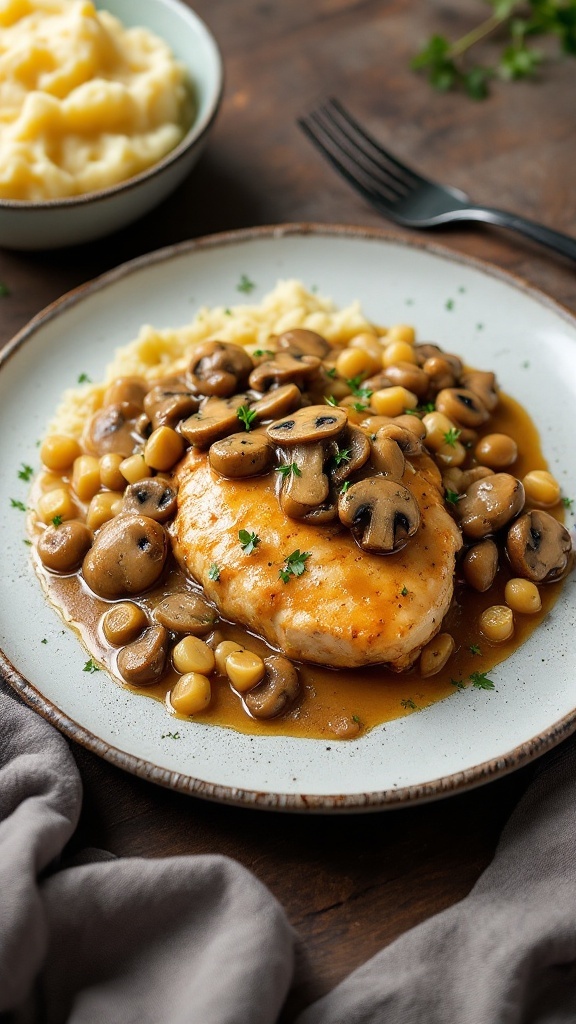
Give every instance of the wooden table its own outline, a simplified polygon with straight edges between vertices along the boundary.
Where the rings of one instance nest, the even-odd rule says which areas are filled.
[[[197,0],[195,7],[214,32],[222,48],[226,70],[225,99],[208,149],[199,166],[174,196],[138,224],[99,244],[48,253],[0,252],[0,279],[11,291],[1,302],[0,340],[3,344],[34,314],[69,289],[134,256],[183,239],[237,227],[293,221],[333,222],[386,227],[383,221],[331,171],[296,126],[296,118],[326,95],[336,95],[403,158],[437,179],[466,189],[477,201],[501,205],[576,235],[575,61],[565,59],[548,65],[537,82],[495,85],[490,100],[478,103],[460,95],[438,95],[408,68],[414,49],[434,31],[460,35],[483,17],[482,4],[469,0],[422,4],[407,0],[276,0]],[[81,749],[74,748],[85,785],[84,813],[77,841],[125,855],[158,856],[216,851],[237,858],[267,884],[281,901],[303,941],[299,979],[285,1014],[285,1020],[402,932],[465,896],[492,855],[499,831],[528,780],[529,768],[470,793],[421,807],[350,817],[293,816],[224,807],[171,793],[127,775]],[[501,230],[457,228],[437,231],[435,240],[513,271],[576,310],[575,266]]]

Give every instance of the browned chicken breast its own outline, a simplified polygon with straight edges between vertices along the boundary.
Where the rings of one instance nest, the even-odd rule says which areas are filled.
[[[443,505],[438,472],[427,457],[417,459],[417,472],[409,465],[403,479],[419,505],[421,520],[418,531],[401,551],[386,555],[372,554],[359,548],[351,532],[337,523],[321,526],[288,518],[280,508],[276,492],[278,473],[237,481],[225,479],[210,469],[206,454],[192,448],[179,469],[179,507],[173,529],[176,554],[226,619],[239,622],[293,659],[341,668],[386,663],[399,671],[410,666],[431,637],[438,631],[452,599],[455,555],[461,544],[460,533]],[[278,573],[293,551],[309,552],[303,573],[284,582]],[[238,533],[243,530],[256,534],[260,540],[249,555],[244,551]],[[210,579],[210,566],[218,566],[219,580]]]

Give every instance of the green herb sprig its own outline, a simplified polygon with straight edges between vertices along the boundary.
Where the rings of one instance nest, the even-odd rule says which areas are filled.
[[[252,428],[252,424],[258,414],[247,406],[243,405],[237,408],[236,414],[241,423],[243,423],[246,431],[250,431]]]
[[[485,0],[491,10],[488,17],[457,40],[451,41],[438,33],[429,38],[424,47],[416,54],[411,63],[413,70],[425,72],[433,88],[441,92],[461,90],[477,101],[488,96],[491,79],[512,80],[535,77],[544,59],[543,52],[531,44],[535,37],[557,37],[561,52],[567,55],[576,56],[576,0]],[[494,64],[470,62],[469,52],[490,36],[497,34],[500,41],[499,57]]]
[[[250,555],[260,543],[260,537],[254,532],[249,532],[243,529],[239,531],[238,535],[241,546],[245,554]]]
[[[297,549],[285,558],[283,567],[279,571],[279,578],[286,584],[290,581],[291,577],[299,577],[307,570],[306,562],[311,556],[311,552],[302,552]]]

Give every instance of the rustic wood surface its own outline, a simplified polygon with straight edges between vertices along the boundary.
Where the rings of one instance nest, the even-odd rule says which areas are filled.
[[[199,0],[193,5],[217,36],[226,65],[226,88],[221,111],[202,162],[176,194],[138,224],[98,244],[47,253],[0,252],[0,279],[11,291],[0,300],[0,343],[4,343],[37,312],[69,289],[134,256],[180,240],[232,228],[289,221],[312,221],[388,227],[322,160],[298,128],[295,119],[327,95],[337,96],[398,154],[434,178],[463,188],[477,201],[509,208],[576,236],[575,134],[576,61],[554,59],[533,83],[495,84],[491,98],[479,103],[460,95],[437,95],[408,68],[413,51],[434,31],[455,35],[470,29],[485,14],[480,0],[315,0]],[[120,855],[158,856],[216,851],[236,858],[253,871],[279,897],[302,940],[298,984],[285,1013],[285,1020],[402,932],[465,896],[492,855],[499,831],[529,779],[529,768],[473,792],[421,807],[353,817],[290,816],[225,807],[174,794],[127,775],[81,749],[75,748],[85,787],[84,812],[76,843],[101,847]],[[499,229],[461,228],[438,230],[432,238],[458,251],[486,259],[521,276],[576,311],[575,265]]]

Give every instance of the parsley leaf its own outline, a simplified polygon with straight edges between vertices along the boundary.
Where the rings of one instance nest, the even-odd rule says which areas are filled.
[[[325,396],[325,402],[329,405],[335,408],[338,404],[337,400],[334,396],[330,395],[331,396]]]
[[[33,468],[27,464],[21,463],[21,468],[18,472],[18,478],[25,481],[29,481],[33,474]]]
[[[476,644],[471,644],[469,647],[470,652],[474,655],[481,655],[481,651],[480,647]]]
[[[242,274],[239,282],[237,286],[236,290],[242,293],[247,294],[251,293],[256,287],[256,285],[246,274]]]
[[[362,386],[363,377],[361,374],[349,379],[346,379],[346,383],[354,396],[363,399],[369,399],[373,393],[372,391]]]
[[[404,597],[408,595],[409,592],[407,587],[404,585],[402,588],[401,592],[400,590],[400,595]]]
[[[56,527],[60,526],[62,524],[63,520],[63,519],[62,515],[55,515],[52,519],[52,524]]]
[[[10,498],[11,507],[18,509],[21,511],[26,511],[26,507],[24,503],[18,499]]]
[[[301,477],[302,475],[301,471],[295,461],[288,464],[284,464],[276,468],[275,472],[280,473],[283,479],[284,479],[291,475]]]
[[[216,563],[213,563],[210,567],[208,573],[208,578],[213,581],[220,581],[220,569]]]
[[[251,425],[256,418],[257,414],[254,410],[252,410],[247,406],[243,405],[237,408],[236,412],[238,419],[244,424],[246,432],[252,429]]]
[[[562,501],[563,506],[567,509],[571,509],[574,503],[574,499],[573,499],[566,497],[562,497],[561,501]]]
[[[251,533],[243,529],[239,531],[238,535],[240,543],[245,554],[249,555],[253,552],[260,542],[260,537],[254,532]]]
[[[474,688],[480,689],[491,690],[495,689],[495,684],[487,677],[486,673],[474,672],[469,677]]]
[[[455,447],[458,439],[461,433],[460,429],[453,427],[448,430],[443,436],[445,444],[451,447]]]
[[[456,687],[461,690],[465,688],[465,684],[464,684],[463,680],[457,680],[451,677],[450,682],[450,683]]]
[[[284,583],[288,583],[292,576],[299,577],[306,571],[306,562],[311,555],[311,552],[301,552],[300,549],[297,549],[284,559],[284,565],[279,571],[279,577]]]
[[[87,374],[83,372],[78,376],[77,381],[78,384],[87,383],[92,383],[91,379],[88,374]]]
[[[345,493],[346,493],[351,485],[349,480],[345,480],[340,489],[340,493],[344,494]]]
[[[410,698],[407,698],[400,701],[402,707],[407,710],[417,710],[418,708],[414,701]]]
[[[350,448],[343,449],[341,450],[337,448],[336,452],[333,456],[334,461],[338,467],[343,462],[350,461],[352,449]]]
[[[461,499],[464,496],[447,488],[446,487],[444,496],[446,502],[454,505],[458,503]]]
[[[88,659],[83,667],[83,672],[93,673],[101,670],[92,659]]]
[[[256,349],[252,354],[256,357],[269,356],[273,356],[275,355],[274,351],[266,349]]]

